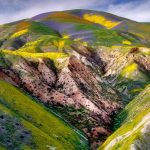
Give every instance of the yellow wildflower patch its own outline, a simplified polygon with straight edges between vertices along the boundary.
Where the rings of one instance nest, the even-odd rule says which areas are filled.
[[[53,43],[58,49],[58,50],[62,50],[64,48],[65,44],[65,40],[60,40],[58,41],[54,40]]]
[[[82,42],[83,46],[88,46],[88,43],[86,42]]]
[[[64,48],[65,42],[66,41],[61,40],[58,42],[58,49],[61,50],[62,50],[63,46]]]
[[[29,30],[28,29],[24,29],[24,30],[19,31],[13,34],[10,38],[16,38],[29,32]]]
[[[70,37],[70,35],[66,34],[64,34],[62,38],[65,39],[71,38]]]
[[[133,43],[129,42],[131,41],[125,40],[121,43],[127,45],[131,45]]]
[[[110,20],[107,20],[104,16],[89,14],[84,14],[83,18],[91,22],[93,22],[104,26],[109,29],[114,27],[118,25],[119,24],[121,23],[119,22],[114,22]]]
[[[38,46],[41,42],[43,40],[37,40],[35,41],[29,42],[23,46],[23,47],[18,50],[18,51],[27,52],[37,52]]]
[[[141,92],[143,89],[142,88],[139,88],[131,90],[131,93]]]
[[[81,41],[81,38],[75,38],[74,41]]]
[[[123,77],[130,78],[130,75],[131,77],[132,73],[135,73],[137,71],[138,67],[136,63],[133,63],[127,66],[122,70],[121,74]]]
[[[31,58],[49,58],[53,60],[54,60],[61,58],[65,58],[69,56],[64,53],[58,52],[57,53],[55,52],[41,53],[35,53],[25,52],[13,51],[7,50],[3,50],[3,53],[6,54],[19,56]]]

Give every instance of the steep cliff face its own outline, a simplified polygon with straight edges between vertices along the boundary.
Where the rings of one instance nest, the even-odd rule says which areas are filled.
[[[4,61],[6,68],[1,69],[1,79],[2,79],[11,83],[15,86],[18,86],[37,98],[49,107],[53,108],[56,112],[61,114],[67,121],[76,127],[84,132],[89,138],[92,143],[98,142],[105,139],[105,137],[111,133],[110,128],[112,121],[112,117],[121,107],[121,103],[119,98],[115,91],[110,87],[101,82],[98,78],[98,75],[88,66],[83,63],[80,59],[75,56],[71,56],[65,60],[65,64],[62,69],[55,68],[49,60],[39,58],[31,60],[18,56],[14,56],[6,54]],[[109,88],[106,89],[105,90],[104,86]]]
[[[34,126],[39,128],[41,132],[48,134],[48,136],[42,139],[37,135],[33,135],[39,139],[49,141],[52,135],[49,128],[46,127],[47,122],[40,122],[44,128],[37,126],[36,122],[27,119],[31,118],[38,105],[44,104],[44,108],[50,110],[35,121],[39,121],[45,115],[54,113],[70,125],[68,130],[71,130],[67,135],[66,131],[64,137],[59,138],[60,134],[55,137],[56,145],[52,145],[48,148],[69,149],[86,149],[90,148],[94,150],[99,146],[102,145],[101,149],[112,149],[129,140],[129,136],[134,134],[135,131],[141,132],[141,125],[143,134],[138,134],[141,138],[136,140],[144,140],[142,144],[147,144],[147,137],[149,122],[149,114],[147,109],[149,105],[149,99],[150,67],[149,61],[150,57],[150,50],[147,46],[149,45],[149,35],[144,38],[135,34],[137,30],[142,36],[146,35],[144,31],[132,28],[131,24],[139,24],[132,21],[106,13],[83,10],[73,10],[75,11],[58,12],[42,14],[31,19],[21,21],[0,27],[0,83],[5,85],[5,93],[2,87],[0,89],[0,97],[4,99],[1,103],[9,110],[15,112],[14,116],[19,115],[23,108],[19,104],[19,98],[15,97],[8,103],[9,98],[13,96],[12,93],[7,92],[7,87],[11,89],[17,87],[20,93],[28,93],[33,99],[27,100],[33,102],[34,99],[37,103],[33,110],[28,103],[28,107],[34,112],[26,118],[23,114],[22,118],[25,119]],[[135,109],[138,111],[140,118],[135,115],[130,118],[130,113]],[[52,130],[60,129],[63,135],[63,128],[64,124],[59,124],[56,129],[52,125]],[[131,127],[128,123],[128,119],[135,120],[136,127],[133,129],[133,123]],[[133,138],[131,145],[137,147],[137,141]],[[16,109],[13,107],[17,100],[19,107]],[[123,133],[123,128],[128,128],[128,124],[131,128]],[[47,118],[48,124],[51,125],[51,118]],[[130,32],[126,31],[124,26],[128,26]],[[89,139],[89,148],[87,142],[84,135]],[[26,128],[31,132],[36,133],[30,128]],[[65,147],[61,146],[63,142],[66,142]],[[120,130],[121,132],[119,137],[116,136]],[[69,133],[71,139],[67,142]],[[25,145],[31,148],[31,143]],[[142,94],[147,97],[142,99]],[[2,147],[7,148],[2,142]],[[117,133],[112,134],[118,128]],[[140,27],[145,25],[139,23]],[[60,143],[56,140],[62,139]],[[70,129],[71,125],[75,130]],[[139,111],[143,107],[143,112]],[[16,89],[11,91],[15,93]],[[32,136],[30,134],[28,141]],[[26,103],[24,100],[21,104]],[[120,141],[117,143],[118,137]],[[10,97],[3,97],[7,95]],[[40,145],[36,146],[41,148]],[[10,109],[10,103],[12,106]],[[42,109],[41,107],[36,109]],[[8,116],[11,117],[10,113]]]

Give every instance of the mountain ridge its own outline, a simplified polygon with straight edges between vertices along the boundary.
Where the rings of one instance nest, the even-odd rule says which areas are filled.
[[[128,127],[128,123],[124,123],[123,116],[128,118],[128,116],[132,111],[127,109],[128,113],[126,113],[126,109],[136,101],[132,109],[136,108],[137,98],[143,105],[139,106],[138,110],[142,109],[142,106],[149,108],[149,96],[143,101],[141,95],[147,88],[150,83],[150,31],[149,24],[144,24],[129,20],[125,21],[121,21],[122,18],[106,13],[88,10],[81,10],[71,10],[47,13],[35,16],[29,19],[0,26],[0,84],[2,85],[0,89],[0,104],[4,107],[8,107],[9,111],[15,110],[16,116],[21,112],[26,113],[30,113],[23,106],[23,101],[16,111],[15,105],[20,103],[21,99],[18,95],[23,95],[27,93],[34,99],[23,100],[25,104],[29,102],[28,107],[32,113],[27,115],[28,122],[37,127],[37,122],[43,125],[38,125],[41,131],[47,132],[49,137],[45,138],[50,143],[49,148],[63,149],[69,149],[68,143],[72,149],[90,149],[94,150],[100,147],[100,149],[107,149],[106,145],[109,141],[113,141],[112,137],[116,138],[116,134],[120,131],[124,129],[124,126]],[[52,125],[51,121],[59,120],[58,115],[70,125],[66,125],[66,129],[70,131],[70,134],[63,134],[64,123],[55,126],[59,129],[61,134],[57,135],[57,129]],[[41,144],[34,142],[34,136],[30,136],[34,144],[21,142],[15,148],[25,149],[24,146],[38,150]],[[8,89],[18,89],[19,93],[10,101],[10,97],[13,97],[12,93],[7,92],[7,88],[3,89],[3,84],[8,86]],[[43,115],[35,117],[35,110],[39,107],[45,112]],[[8,142],[3,142],[0,138],[0,145],[6,149],[11,149]],[[44,116],[52,116],[51,112],[58,114],[52,119],[43,120]],[[136,146],[136,140],[143,142],[135,137],[129,145],[128,150],[131,144]],[[46,127],[46,120],[53,129],[53,134],[49,133],[51,129]],[[34,109],[29,107],[36,100],[37,102]],[[55,145],[50,141],[50,137],[56,135],[54,139]],[[81,135],[71,128],[74,127],[81,131]],[[135,115],[132,120],[138,125]],[[17,132],[25,131],[22,126]],[[27,127],[27,130],[34,134],[30,127]],[[44,143],[42,149],[49,149]],[[114,143],[114,146],[121,150],[117,143]],[[145,114],[140,113],[141,121]],[[12,146],[17,141],[10,141]],[[9,128],[3,131],[9,133]],[[67,143],[63,148],[63,141]],[[44,106],[41,108],[40,104],[41,102]],[[39,135],[35,136],[39,141]],[[76,142],[72,137],[76,136]],[[147,143],[148,138],[143,141]],[[13,126],[13,124],[10,120],[10,125]],[[0,127],[4,127],[1,123]]]

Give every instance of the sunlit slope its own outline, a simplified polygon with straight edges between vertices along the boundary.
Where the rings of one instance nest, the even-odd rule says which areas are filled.
[[[17,146],[21,147],[25,146],[30,148],[31,149],[43,149],[41,150],[52,148],[68,150],[73,149],[87,149],[86,144],[86,140],[82,135],[77,133],[66,124],[60,119],[47,110],[42,106],[31,99],[29,96],[25,95],[17,89],[11,85],[3,81],[0,81],[0,113],[4,114],[9,119],[7,123],[8,128],[6,128],[6,131],[8,135],[13,134],[10,132],[15,132],[14,139],[10,139],[10,143],[15,144],[17,141],[17,133],[23,130],[27,131],[26,130],[30,133],[30,137],[26,139],[33,142],[25,142],[21,139],[17,145],[11,145],[14,146],[17,150]],[[10,128],[12,126],[13,128],[15,119],[16,117],[18,121],[20,125],[21,123],[21,129],[16,128],[17,131],[13,131],[16,129]],[[11,149],[11,147],[9,147],[9,143],[5,142],[6,141],[1,140],[1,145],[5,147],[7,149]],[[8,139],[7,135],[3,134],[4,138]],[[1,117],[2,120],[5,117]],[[26,137],[22,137],[22,138],[26,138]]]
[[[55,37],[59,37],[58,32],[40,23],[29,20],[24,20],[13,24],[7,24],[1,27],[0,30],[1,30],[0,35],[0,49],[8,49],[6,48],[13,50],[19,49],[21,47],[26,43],[30,41],[33,41],[39,38],[40,36],[45,35],[50,35]]]
[[[150,99],[149,101],[150,95],[150,86],[148,85],[136,98],[132,100],[118,116],[115,120],[115,128],[121,127],[115,131],[104,143],[99,149],[102,150],[131,150],[132,148],[135,149],[142,149],[146,150],[150,148],[150,144],[149,146],[150,140]]]

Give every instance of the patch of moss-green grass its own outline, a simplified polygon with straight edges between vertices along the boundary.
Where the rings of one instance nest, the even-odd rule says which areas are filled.
[[[123,42],[124,38],[118,35],[116,31],[105,29],[99,28],[98,26],[88,25],[79,25],[76,27],[78,31],[85,30],[89,30],[90,32],[90,30],[94,33],[90,33],[93,34],[94,41],[95,45],[101,45],[111,47],[109,46],[116,45],[120,45],[118,44],[122,45],[122,40]]]
[[[122,92],[121,93],[127,97],[126,101],[124,98],[126,97],[123,97],[125,103],[132,99],[137,95],[150,83],[150,79],[149,76],[141,71],[136,63],[132,62],[128,64],[122,69],[122,70],[119,75],[117,79],[116,89],[120,89],[118,90]]]
[[[13,38],[17,38],[23,35],[30,34],[34,33],[44,35],[48,35],[59,36],[58,32],[54,30],[39,22],[31,21],[26,22],[28,25],[24,28],[21,30],[15,32],[10,36],[11,40]]]
[[[57,35],[59,35],[58,32],[52,29],[41,23],[37,22],[33,22],[35,21],[31,22],[31,25],[29,26],[29,30],[33,32],[38,33],[49,35],[59,36]]]
[[[4,148],[4,147],[0,145],[0,150],[6,150],[6,148]]]

